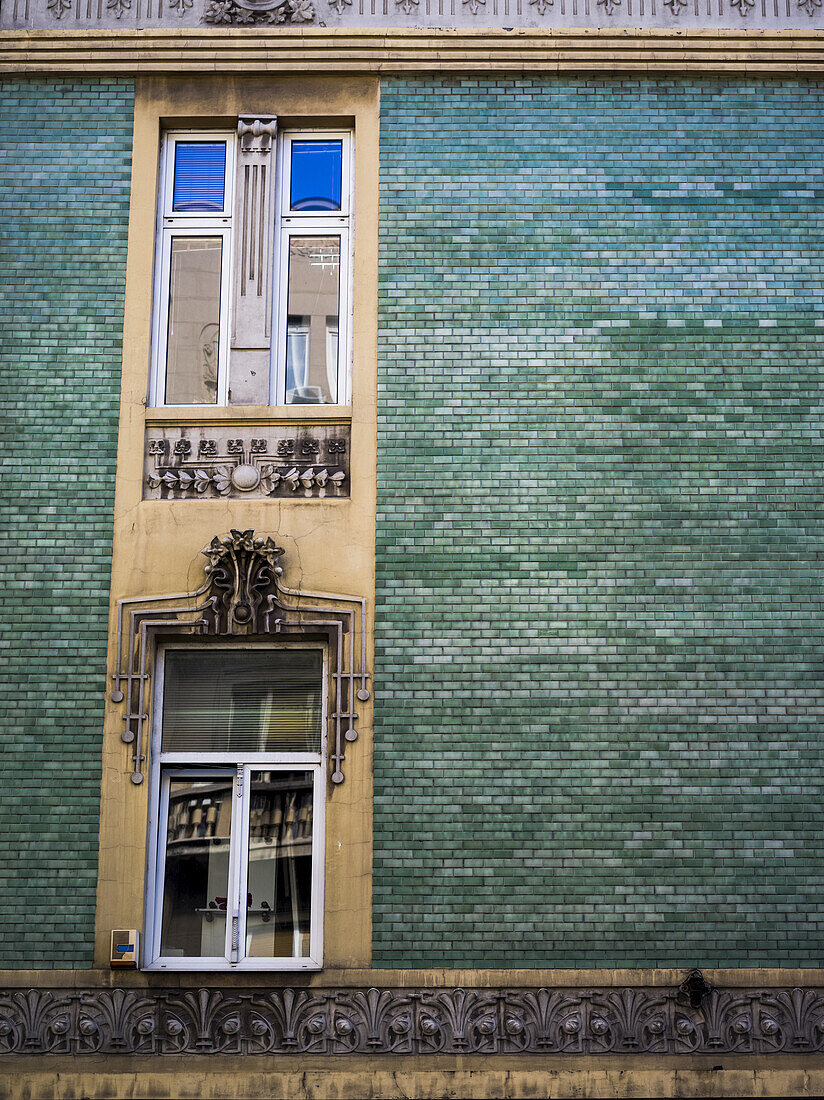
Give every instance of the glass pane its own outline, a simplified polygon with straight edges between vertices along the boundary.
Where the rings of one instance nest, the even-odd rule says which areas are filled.
[[[224,198],[226,147],[225,142],[176,142],[173,188],[173,212],[223,212]]]
[[[320,752],[321,741],[322,679],[322,652],[318,650],[176,651],[167,652],[165,663],[162,751],[281,751]]]
[[[167,827],[161,939],[161,955],[175,957],[224,957],[225,951],[226,917],[233,787],[232,776],[217,776],[204,779],[171,779]]]
[[[286,368],[286,403],[337,403],[339,294],[340,274],[340,236],[322,237],[313,236],[290,238],[287,310]],[[330,333],[336,334],[334,339],[329,338]]]
[[[167,369],[165,399],[167,404],[216,404],[217,387],[221,283],[222,239],[218,237],[187,237],[174,237],[171,244],[168,335],[167,342]]]
[[[342,141],[292,141],[291,149],[290,209],[300,211],[341,210]]]
[[[313,776],[311,772],[257,771],[251,773],[247,898],[246,954],[253,957],[304,957],[309,955],[312,871]]]

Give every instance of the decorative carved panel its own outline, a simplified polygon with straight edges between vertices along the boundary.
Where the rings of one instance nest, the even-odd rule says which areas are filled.
[[[277,121],[274,116],[240,116],[238,123],[239,153],[237,158],[234,221],[236,236],[234,266],[231,353],[229,360],[229,386],[232,403],[266,405],[269,400],[269,378],[272,295],[270,281],[273,231],[274,173]]]
[[[284,550],[270,537],[256,536],[253,530],[231,530],[227,535],[217,536],[203,549],[205,581],[193,592],[118,600],[116,644],[111,702],[124,705],[122,741],[131,747],[132,782],[139,785],[144,779],[147,711],[153,663],[151,649],[156,636],[266,637],[274,635],[325,636],[329,644],[333,685],[329,700],[331,782],[338,785],[344,781],[345,744],[358,740],[356,704],[370,699],[366,666],[365,598],[292,589],[282,583]]]
[[[131,28],[145,29],[207,26],[213,28],[251,27],[272,30],[282,27],[404,28],[417,29],[469,28],[553,30],[567,28],[681,28],[767,30],[822,26],[822,0],[6,0],[0,8],[0,29]]]
[[[341,424],[240,428],[236,425],[227,427],[147,427],[144,466],[144,499],[213,499],[217,497],[282,498],[297,500],[349,496],[350,427]]]
[[[444,1054],[565,1055],[792,1055],[824,1052],[824,991],[817,989],[750,989],[714,990],[694,1008],[683,991],[671,988],[561,989],[278,989],[114,989],[0,991],[0,1053],[35,1055],[107,1054],[142,1055],[350,1054],[435,1056]]]

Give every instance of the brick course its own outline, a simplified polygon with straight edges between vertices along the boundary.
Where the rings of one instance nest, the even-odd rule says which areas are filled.
[[[3,187],[0,193],[0,277],[3,293],[0,381],[4,452],[0,522],[5,533],[5,577],[0,596],[0,661],[3,665],[0,836],[0,968],[91,966],[97,866],[102,725],[120,367],[133,100],[130,81],[44,80],[0,81]]]
[[[382,84],[375,775],[374,964],[381,966],[821,966],[824,954],[822,777],[822,441],[824,172],[824,87],[807,81],[599,78],[385,79]]]

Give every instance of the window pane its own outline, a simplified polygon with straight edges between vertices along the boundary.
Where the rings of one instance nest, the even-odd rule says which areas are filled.
[[[304,957],[309,955],[312,871],[313,778],[311,772],[260,771],[251,773],[247,897],[246,954],[253,957]]]
[[[255,651],[168,651],[165,663],[162,751],[261,751],[294,751],[319,753],[321,748],[322,654],[321,650]]]
[[[175,957],[221,957],[225,955],[226,916],[233,786],[232,777],[218,776],[203,780],[171,779],[167,828],[161,940],[161,955]]]
[[[172,238],[171,251],[166,387],[165,400],[167,404],[216,404],[217,386],[221,282],[222,241],[220,237],[187,237]]]
[[[226,147],[225,142],[176,142],[173,188],[173,212],[223,212],[224,198]]]
[[[286,403],[337,403],[339,293],[340,273],[340,236],[323,237],[312,236],[290,238],[287,311],[286,366]]]
[[[299,211],[341,210],[342,141],[292,141],[291,150],[290,209]]]

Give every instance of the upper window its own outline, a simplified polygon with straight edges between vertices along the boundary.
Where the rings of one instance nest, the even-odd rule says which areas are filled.
[[[241,137],[227,133],[174,133],[166,135],[163,148],[156,275],[151,398],[154,405],[349,404],[351,135],[344,132],[286,132],[274,143],[249,137],[254,127],[241,123]]]
[[[152,757],[152,808],[145,964],[154,969],[317,969],[322,963],[323,818],[325,786],[323,650],[312,648],[274,649],[262,646],[245,648],[167,649],[160,656]]]

